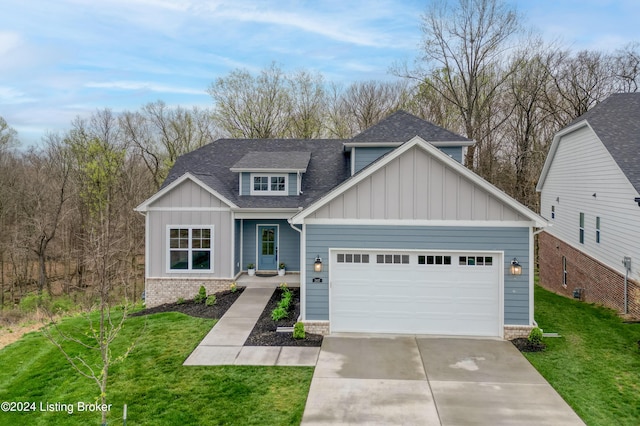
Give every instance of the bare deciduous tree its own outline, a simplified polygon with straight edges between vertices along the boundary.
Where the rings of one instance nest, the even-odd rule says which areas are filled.
[[[439,0],[433,2],[423,18],[422,29],[424,34],[423,59],[427,67],[425,71],[413,72],[407,76],[420,79],[439,95],[443,102],[448,102],[456,108],[462,123],[466,136],[477,141],[477,145],[468,148],[465,159],[466,166],[473,169],[476,149],[480,149],[484,138],[482,128],[488,120],[488,112],[505,81],[513,71],[506,66],[506,54],[515,44],[510,42],[519,29],[519,25],[516,13],[500,0],[459,0],[455,3]]]

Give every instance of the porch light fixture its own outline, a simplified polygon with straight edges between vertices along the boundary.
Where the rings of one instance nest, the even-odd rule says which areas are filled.
[[[519,263],[517,258],[515,258],[511,261],[511,265],[510,269],[511,275],[521,275],[522,271],[522,267]]]
[[[323,264],[322,265],[322,260],[318,255],[315,260],[314,265],[314,272],[322,272],[322,268]]]

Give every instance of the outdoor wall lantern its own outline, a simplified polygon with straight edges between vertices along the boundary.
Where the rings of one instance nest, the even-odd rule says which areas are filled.
[[[322,272],[322,268],[323,264],[322,265],[322,260],[318,255],[315,260],[314,265],[314,272]]]
[[[510,271],[512,275],[521,275],[522,271],[522,267],[519,263],[517,258],[514,258],[511,262],[511,264]]]

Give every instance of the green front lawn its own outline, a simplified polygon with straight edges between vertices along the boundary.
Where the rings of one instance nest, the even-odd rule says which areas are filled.
[[[535,319],[545,332],[558,332],[562,338],[544,338],[548,347],[545,352],[525,354],[529,360],[588,425],[640,425],[640,351],[637,343],[640,338],[640,324],[626,324],[611,310],[562,297],[536,286],[535,293]]]
[[[109,424],[122,424],[123,404],[128,406],[128,424],[142,425],[146,424],[217,425],[227,424],[284,425],[299,424],[301,419],[313,371],[312,367],[186,367],[181,364],[211,328],[216,321],[190,317],[179,313],[166,313],[142,317],[129,318],[113,350],[116,355],[142,331],[142,336],[127,359],[112,368],[107,393],[108,403],[113,404],[108,418]],[[19,342],[0,350],[0,401],[36,402],[36,412],[22,413],[0,412],[0,424],[23,425],[77,425],[100,424],[100,413],[77,412],[77,402],[95,403],[99,395],[98,385],[74,371],[57,349],[40,332],[27,334]],[[74,405],[74,413],[40,411],[40,403],[47,404],[63,403]],[[79,326],[85,322],[83,318],[65,319],[65,327]]]

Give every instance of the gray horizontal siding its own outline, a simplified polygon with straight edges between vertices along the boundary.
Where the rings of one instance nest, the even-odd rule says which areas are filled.
[[[286,269],[290,271],[300,271],[300,235],[297,231],[293,230],[286,220],[250,220],[246,219],[241,221],[243,230],[242,259],[241,269],[245,270],[248,263],[257,264],[256,254],[257,234],[257,225],[278,225],[278,263],[283,262],[286,264]]]
[[[504,318],[505,324],[516,325],[529,325],[529,228],[469,227],[417,227],[326,225],[306,225],[306,270],[308,271],[306,279],[306,320],[329,320],[329,248],[398,249],[504,251]],[[509,274],[510,262],[515,256],[523,268],[521,276],[513,276]],[[323,271],[319,274],[313,273],[313,263],[318,254],[323,260]],[[314,277],[323,278],[323,283],[312,283]]]
[[[356,173],[364,168],[382,156],[394,149],[389,147],[362,147],[360,148],[353,148],[355,151],[354,172]]]
[[[462,163],[462,157],[463,147],[459,146],[455,146],[457,147],[439,147],[439,149],[457,161],[461,163]]]

